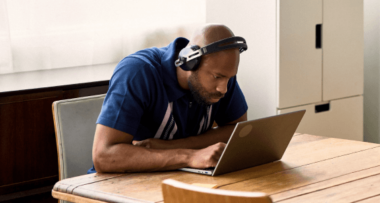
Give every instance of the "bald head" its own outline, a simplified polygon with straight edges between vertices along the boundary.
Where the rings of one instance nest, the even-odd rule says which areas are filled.
[[[207,24],[196,31],[190,41],[191,46],[192,45],[197,45],[201,47],[202,47],[217,41],[234,36],[233,32],[226,26],[221,24]]]

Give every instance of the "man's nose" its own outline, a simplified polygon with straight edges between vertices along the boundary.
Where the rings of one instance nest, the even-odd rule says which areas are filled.
[[[223,95],[226,94],[227,90],[227,88],[228,80],[221,82],[217,85],[216,90],[217,91],[223,94]]]

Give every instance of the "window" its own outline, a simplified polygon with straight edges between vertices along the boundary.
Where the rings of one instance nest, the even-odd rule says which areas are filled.
[[[205,22],[205,5],[204,0],[137,0],[53,0],[0,0],[0,92],[17,90],[89,82],[109,79],[115,66],[121,59],[130,54],[141,49],[154,46],[160,47],[166,45],[179,36],[190,37],[196,27]]]

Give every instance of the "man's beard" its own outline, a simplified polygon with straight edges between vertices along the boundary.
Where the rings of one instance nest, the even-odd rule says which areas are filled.
[[[188,83],[189,88],[196,102],[201,105],[206,106],[214,104],[208,100],[210,100],[212,98],[220,98],[224,96],[225,95],[219,92],[212,93],[208,93],[202,85],[200,84],[198,76],[198,71],[196,71],[192,73],[189,78]]]

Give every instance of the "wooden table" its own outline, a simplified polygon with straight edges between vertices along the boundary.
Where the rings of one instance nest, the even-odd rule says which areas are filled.
[[[282,160],[275,162],[214,177],[177,171],[146,173],[102,174],[90,174],[63,180],[56,183],[52,192],[53,196],[58,199],[79,202],[99,202],[103,201],[126,202],[163,202],[161,190],[161,181],[169,178],[191,184],[195,183],[216,184],[218,189],[245,191],[258,191],[268,193],[274,202],[286,203],[291,202],[360,202],[364,203],[373,202],[380,202],[380,144],[362,142],[316,136],[304,134],[295,134]]]

